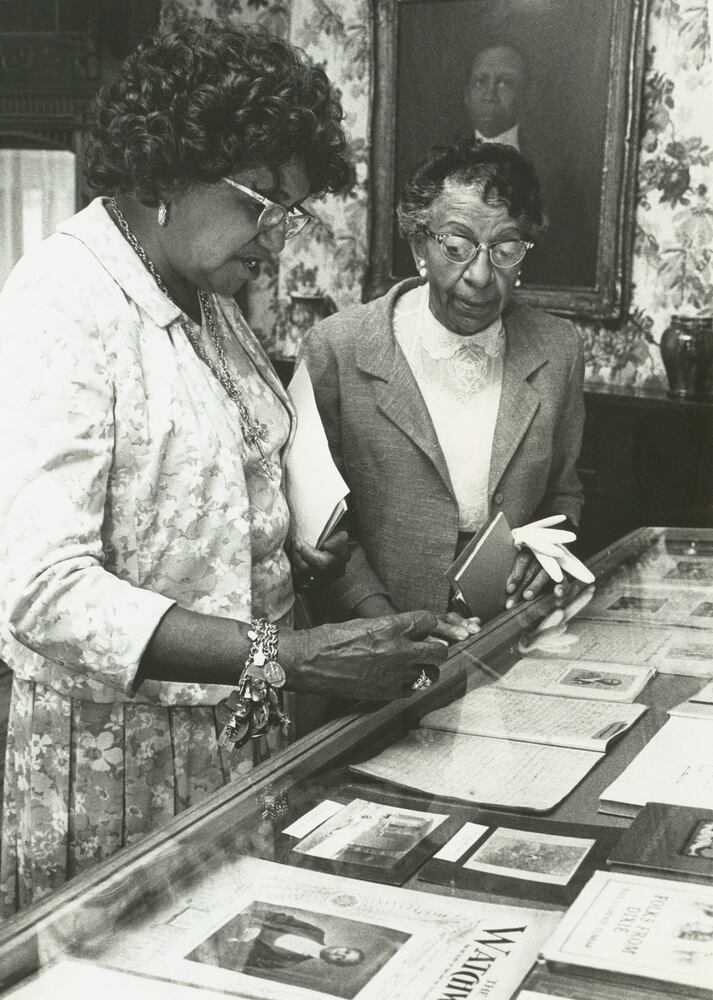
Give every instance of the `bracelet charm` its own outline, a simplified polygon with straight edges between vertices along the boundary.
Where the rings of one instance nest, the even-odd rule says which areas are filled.
[[[269,729],[280,727],[286,732],[291,722],[281,708],[277,690],[285,684],[285,672],[277,660],[277,627],[264,619],[253,619],[247,635],[252,644],[236,688],[224,702],[231,712],[229,720],[218,737],[219,746],[241,747],[251,739],[262,737]]]

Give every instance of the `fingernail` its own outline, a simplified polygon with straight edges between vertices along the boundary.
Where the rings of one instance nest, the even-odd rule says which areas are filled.
[[[516,585],[513,583],[508,583],[506,587],[506,592],[508,593],[512,593],[516,590]]]
[[[531,600],[533,596],[533,592],[530,590],[525,590],[523,593],[523,598],[526,600]]]
[[[514,606],[515,602],[513,598],[509,598],[506,602],[505,606],[506,610],[510,609]]]

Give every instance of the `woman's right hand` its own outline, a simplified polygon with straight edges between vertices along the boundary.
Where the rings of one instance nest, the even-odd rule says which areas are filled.
[[[429,638],[437,626],[437,617],[429,612],[408,612],[395,615],[325,625],[307,630],[281,633],[279,659],[286,669],[289,687],[294,690],[318,694],[330,694],[341,698],[383,701],[406,696],[409,692],[425,666],[431,678],[439,672],[435,668],[447,658],[447,647],[441,642]]]

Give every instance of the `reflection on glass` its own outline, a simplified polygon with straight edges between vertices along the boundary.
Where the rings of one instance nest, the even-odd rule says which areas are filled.
[[[0,149],[0,216],[3,220],[0,242],[0,287],[4,283],[13,266],[22,254],[51,234],[59,223],[74,214],[76,205],[75,154],[67,150]]]

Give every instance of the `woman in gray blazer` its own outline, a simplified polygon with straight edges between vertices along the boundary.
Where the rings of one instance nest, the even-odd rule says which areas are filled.
[[[377,300],[344,310],[320,323],[307,337],[304,352],[332,451],[350,487],[355,549],[346,573],[329,594],[339,616],[368,616],[423,607],[438,613],[452,638],[465,638],[470,625],[449,609],[449,586],[444,573],[464,543],[501,509],[513,528],[548,514],[563,514],[576,527],[582,502],[582,489],[575,470],[583,428],[583,353],[581,340],[571,323],[510,300],[523,261],[545,226],[537,179],[528,161],[510,147],[467,140],[432,150],[408,182],[398,209],[401,232],[410,243],[420,278],[402,281]],[[549,580],[532,558],[521,553],[502,596],[503,606],[534,597]]]

